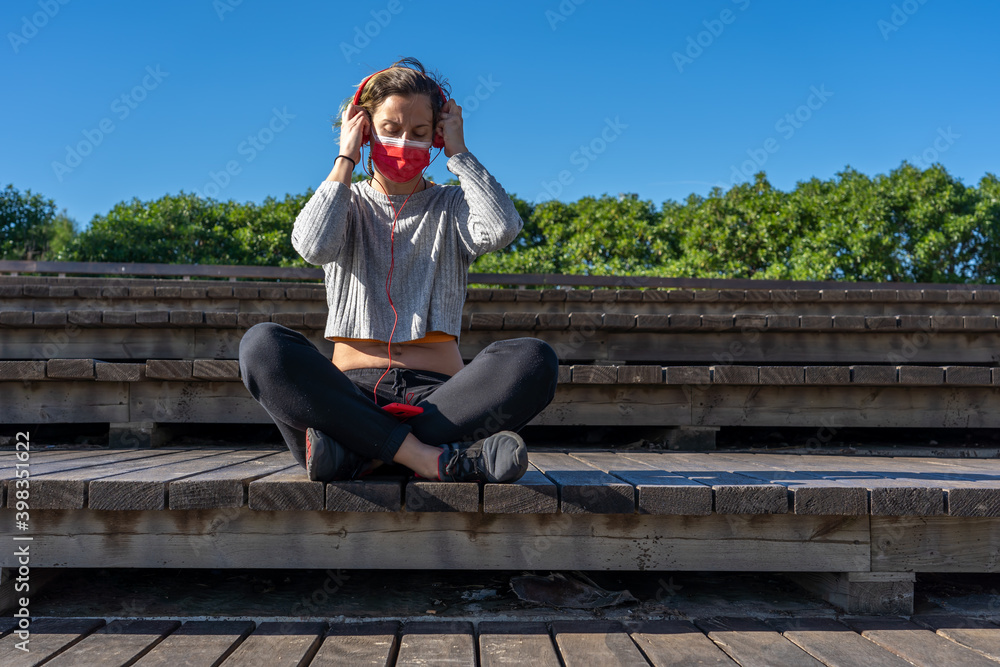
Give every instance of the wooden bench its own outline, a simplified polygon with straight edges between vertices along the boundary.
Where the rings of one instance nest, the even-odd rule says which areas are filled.
[[[1000,567],[1000,472],[993,461],[817,455],[572,451],[530,451],[531,470],[515,484],[442,483],[398,477],[327,483],[309,481],[288,452],[232,448],[33,452],[30,457],[31,567],[394,568],[771,571],[801,574],[799,581],[849,611],[911,613],[915,572],[997,572]],[[0,453],[3,499],[0,519],[14,527],[14,454]],[[0,558],[2,568],[16,568],[16,557],[8,550]]]
[[[847,619],[844,623],[828,618],[767,619],[715,617],[695,620],[636,621],[470,622],[408,622],[386,621],[357,623],[220,621],[202,620],[105,620],[101,618],[39,619],[31,625],[32,659],[97,664],[121,662],[143,666],[184,664],[261,664],[260,656],[285,659],[275,665],[377,664],[386,666],[442,663],[485,666],[531,664],[540,667],[626,665],[725,665],[742,664],[831,665],[855,664],[888,665],[962,665],[987,667],[999,658],[1000,626],[964,617],[917,617],[915,622],[898,619]],[[14,619],[0,619],[0,660],[9,665],[22,656],[15,647],[19,638],[12,628]]]

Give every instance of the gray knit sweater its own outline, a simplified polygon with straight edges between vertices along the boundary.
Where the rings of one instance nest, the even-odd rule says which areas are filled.
[[[437,185],[411,195],[396,222],[391,297],[399,317],[392,342],[420,339],[435,329],[460,337],[462,310],[466,295],[468,269],[474,258],[509,245],[524,225],[514,205],[500,184],[469,151],[451,156],[446,168],[458,177],[461,186]],[[395,317],[384,290],[390,263],[390,231],[394,215],[389,200],[398,209],[408,195],[387,195],[364,180],[348,186],[338,181],[323,181],[294,221],[291,237],[293,247],[308,262],[323,266],[329,311],[324,337],[344,337],[388,341]]]

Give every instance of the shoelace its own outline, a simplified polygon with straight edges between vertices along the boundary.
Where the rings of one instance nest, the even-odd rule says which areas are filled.
[[[455,469],[466,450],[456,449],[448,461],[445,466],[445,474],[449,476],[453,475]],[[467,457],[466,458],[471,464],[472,470],[477,476],[482,474],[478,467],[477,462],[475,458]]]

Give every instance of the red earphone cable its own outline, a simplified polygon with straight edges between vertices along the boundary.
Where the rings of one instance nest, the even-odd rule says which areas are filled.
[[[391,343],[398,321],[398,314],[394,306],[391,296],[391,280],[394,268],[394,237],[396,224],[399,215],[411,196],[415,193],[418,183],[397,210],[389,198],[389,204],[394,212],[394,216],[391,228],[390,237],[390,265],[386,281],[386,294],[391,308],[394,314],[394,322],[387,346],[389,363],[386,370],[378,380],[373,389],[373,395],[377,404],[377,389],[380,382],[388,373],[391,369],[392,360],[391,351]],[[372,175],[372,181],[378,183]],[[388,199],[388,193],[383,189]],[[433,162],[437,155],[430,161]],[[421,173],[422,176],[427,167]],[[442,152],[439,150],[438,155]]]

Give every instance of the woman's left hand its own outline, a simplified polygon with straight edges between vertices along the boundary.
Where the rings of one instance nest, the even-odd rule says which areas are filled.
[[[444,153],[449,158],[457,153],[468,152],[464,140],[463,120],[460,107],[454,99],[449,99],[442,108],[439,117],[436,130],[437,134],[443,136],[445,144]]]

